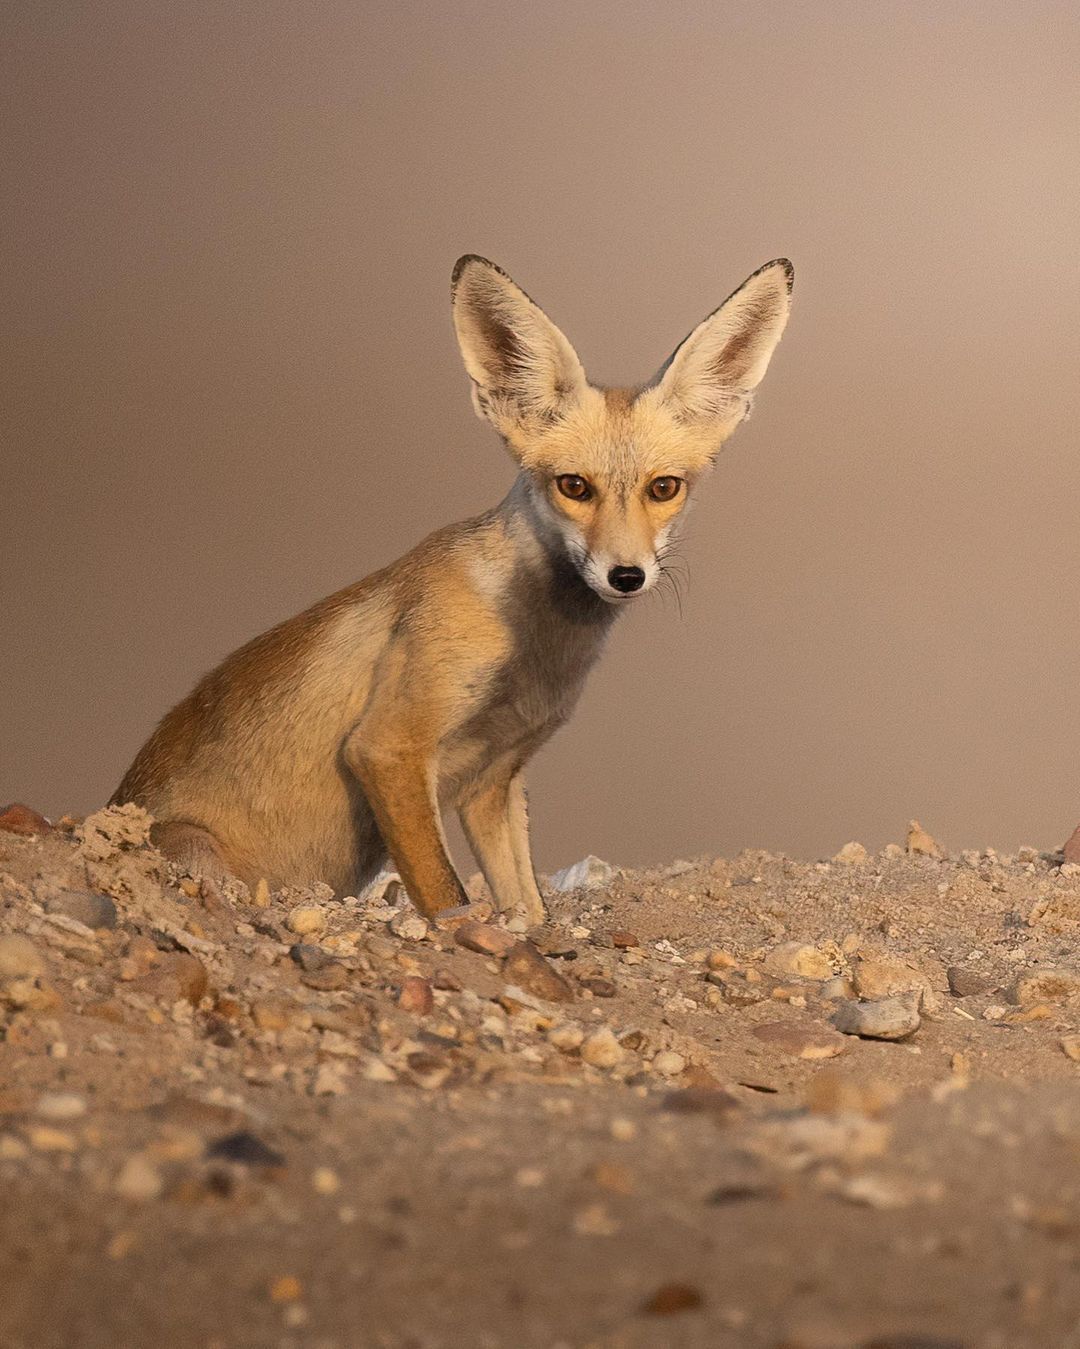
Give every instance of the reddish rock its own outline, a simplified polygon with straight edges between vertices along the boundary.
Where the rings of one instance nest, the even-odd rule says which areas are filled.
[[[616,929],[609,933],[613,945],[616,949],[625,950],[637,948],[641,944],[636,935],[629,931]]]
[[[518,943],[516,937],[502,928],[475,921],[465,921],[456,930],[454,936],[456,942],[467,949],[484,954],[498,956],[506,956]]]
[[[37,811],[21,803],[12,803],[0,812],[0,830],[26,836],[40,835],[52,832],[54,828],[47,819]]]
[[[1063,849],[1064,861],[1074,863],[1080,863],[1080,825],[1078,825],[1064,845]]]
[[[504,973],[508,982],[543,1000],[559,1002],[574,1000],[574,991],[568,981],[554,969],[531,942],[522,941],[514,944],[507,955]]]
[[[454,972],[444,967],[435,970],[431,980],[435,989],[450,991],[462,991],[464,985]]]
[[[641,1314],[652,1316],[669,1316],[698,1308],[703,1305],[704,1297],[698,1289],[690,1285],[681,1283],[669,1283],[661,1286],[642,1304]]]
[[[201,961],[195,956],[185,952],[174,952],[162,956],[159,966],[152,972],[134,981],[133,987],[167,1003],[185,1000],[196,1006],[206,992],[208,985],[207,973]]]
[[[616,986],[611,980],[603,976],[591,975],[579,977],[578,981],[582,988],[591,993],[594,997],[603,998],[610,998],[615,996],[617,991]]]
[[[418,976],[408,976],[403,981],[398,996],[398,1005],[405,1011],[422,1016],[430,1014],[434,1006],[432,987],[428,980]]]

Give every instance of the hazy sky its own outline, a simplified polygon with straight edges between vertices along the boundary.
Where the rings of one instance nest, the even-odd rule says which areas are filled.
[[[449,319],[449,273],[460,252],[479,251],[506,267],[572,338],[595,379],[645,379],[682,335],[760,263],[784,253],[796,263],[795,311],[754,412],[697,498],[685,551],[692,577],[682,608],[651,598],[624,619],[573,720],[535,763],[531,777],[537,861],[552,868],[591,851],[624,862],[754,846],[824,856],[852,837],[879,847],[916,815],[952,847],[1059,843],[1079,819],[1080,269],[1080,10],[1066,3],[576,3],[423,5],[14,0],[0,17],[0,109],[4,127],[0,531],[0,794],[57,813],[101,804],[157,718],[214,662],[257,631],[400,554],[434,527],[495,503],[513,472],[493,433],[474,418]]]

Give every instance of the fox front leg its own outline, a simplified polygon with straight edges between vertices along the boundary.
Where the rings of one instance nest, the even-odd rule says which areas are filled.
[[[345,745],[345,760],[362,787],[388,851],[416,908],[430,919],[446,909],[468,904],[467,896],[450,860],[437,802],[433,758],[392,737],[379,743],[364,742],[355,733]]]
[[[478,786],[460,805],[460,817],[468,842],[478,861],[500,912],[518,914],[531,925],[543,922],[545,915],[530,858],[524,792],[520,774],[506,764],[489,772]]]

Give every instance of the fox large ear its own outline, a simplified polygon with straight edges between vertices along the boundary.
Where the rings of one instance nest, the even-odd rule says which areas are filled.
[[[661,369],[654,382],[656,397],[682,421],[698,425],[704,432],[715,430],[717,443],[730,434],[749,411],[752,392],[761,381],[785,327],[789,313],[794,270],[788,259],[777,259],[762,267],[686,337]]]
[[[498,266],[476,255],[465,255],[455,264],[452,282],[453,319],[466,370],[473,382],[473,402],[478,415],[491,421],[513,445],[516,436],[549,424],[581,397],[587,386],[584,370],[570,342],[533,301]]]

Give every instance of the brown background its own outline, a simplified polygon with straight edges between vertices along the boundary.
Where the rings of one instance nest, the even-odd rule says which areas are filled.
[[[1080,815],[1079,437],[1080,18],[1074,4],[1012,3],[474,3],[428,6],[282,0],[198,4],[19,0],[4,7],[0,94],[4,127],[3,404],[0,793],[55,813],[101,803],[157,717],[208,667],[248,636],[400,553],[432,528],[497,501],[512,477],[494,435],[474,420],[448,317],[448,274],[458,253],[478,250],[506,266],[571,336],[596,379],[645,378],[686,330],[762,261],[788,253],[797,266],[795,314],[749,423],[698,498],[686,548],[693,580],[682,610],[653,598],[624,619],[576,717],[532,770],[538,861],[550,868],[588,851],[629,862],[752,845],[820,856],[852,837],[880,846],[916,814],[951,846],[1058,844]]]

